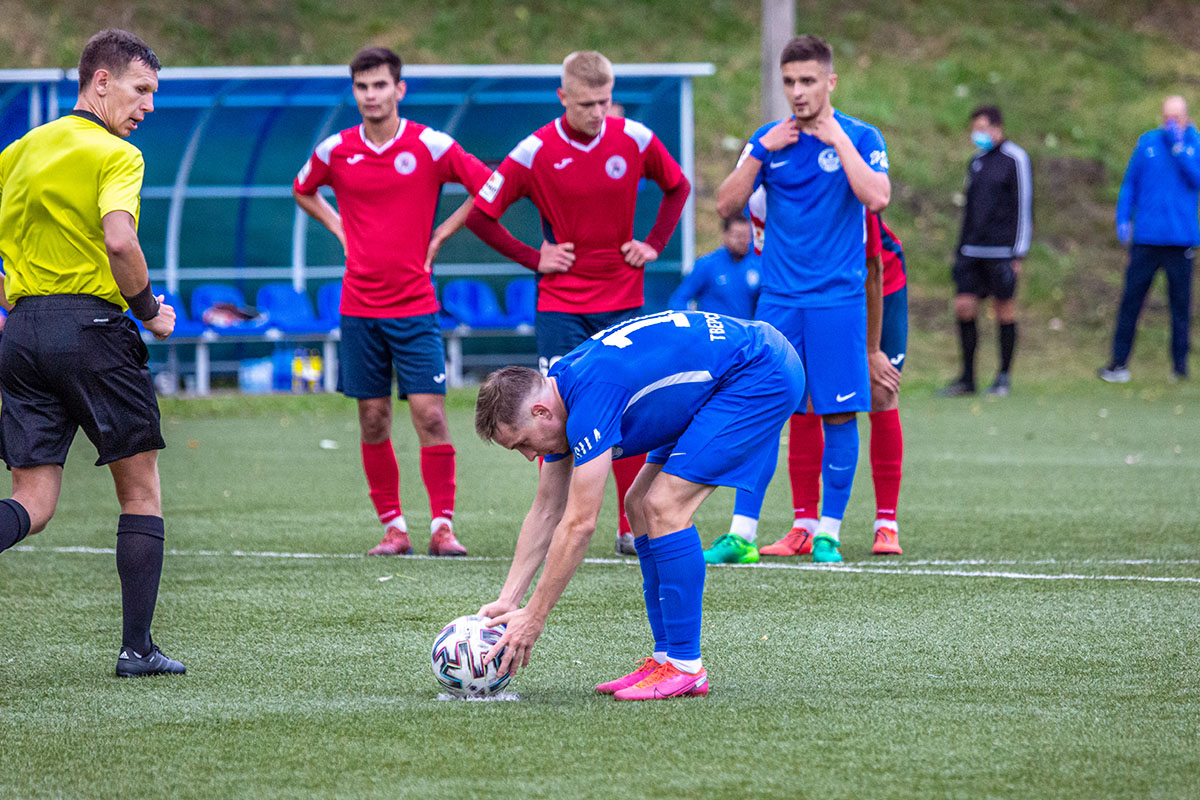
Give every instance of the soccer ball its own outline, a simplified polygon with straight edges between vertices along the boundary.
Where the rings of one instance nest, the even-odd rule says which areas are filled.
[[[444,627],[434,641],[431,654],[432,669],[436,680],[449,693],[462,697],[485,697],[501,691],[509,683],[511,672],[500,678],[497,674],[503,651],[489,663],[484,663],[483,656],[503,635],[505,626],[489,626],[485,618],[477,615],[468,615],[457,618]]]

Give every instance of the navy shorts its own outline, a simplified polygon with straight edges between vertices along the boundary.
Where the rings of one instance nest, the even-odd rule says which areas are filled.
[[[982,259],[960,255],[953,266],[952,274],[957,294],[973,295],[981,299],[993,296],[997,300],[1009,300],[1014,296],[1017,282],[1010,259]]]
[[[907,285],[894,292],[883,297],[883,305],[881,339],[881,349],[888,357],[893,366],[898,370],[902,370],[905,362],[908,330],[908,318]]]
[[[76,432],[81,427],[98,452],[97,467],[145,452],[164,448],[159,411],[148,363],[148,352],[135,323],[117,306],[93,295],[56,295],[19,298],[8,318],[0,344],[0,455],[11,469],[64,464]]]
[[[847,305],[823,308],[802,308],[778,304],[765,297],[760,299],[756,312],[756,318],[768,322],[780,331],[792,345],[803,363],[807,378],[806,399],[801,411],[807,407],[807,398],[811,397],[814,413],[820,415],[850,412],[865,412],[870,410],[871,396],[866,347],[866,301]]]
[[[367,318],[342,315],[338,390],[348,397],[359,399],[390,397],[394,372],[398,383],[398,394],[401,398],[413,394],[445,394],[446,385],[445,355],[440,326],[435,314],[397,318]]]
[[[779,458],[778,444],[781,429],[791,415],[801,410],[805,391],[805,370],[795,350],[778,331],[771,330],[769,334],[776,342],[776,346],[735,373],[723,376],[717,389],[699,410],[676,442],[657,448],[647,454],[646,463],[663,465],[663,471],[698,484],[751,490],[755,488],[768,462]]]
[[[598,332],[616,324],[640,315],[641,307],[588,314],[577,314],[565,312],[537,311],[535,317],[535,335],[540,370],[544,376],[555,362]]]

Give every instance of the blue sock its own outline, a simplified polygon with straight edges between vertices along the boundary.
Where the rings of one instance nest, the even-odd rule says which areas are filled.
[[[659,596],[660,586],[659,574],[648,536],[643,535],[635,538],[634,542],[643,576],[643,590],[647,615],[654,640],[654,652],[663,652],[667,650],[667,634],[665,629]]]
[[[668,641],[668,657],[687,660],[700,659],[700,640],[705,563],[701,541],[695,525],[688,528],[648,541],[657,566],[662,616]]]
[[[822,477],[824,496],[821,515],[841,521],[844,516],[849,499],[854,478],[859,454],[859,436],[856,418],[835,426],[826,421],[823,425],[825,441],[822,465]]]
[[[766,460],[753,490],[749,491],[740,489],[736,490],[733,514],[750,518],[756,520],[760,518],[766,491],[773,477],[778,461],[779,437],[775,437],[773,441],[775,457]]]

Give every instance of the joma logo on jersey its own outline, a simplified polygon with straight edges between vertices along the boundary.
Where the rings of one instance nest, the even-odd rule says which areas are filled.
[[[872,167],[878,167],[887,170],[890,168],[886,151],[876,150],[871,153],[870,156],[869,162]]]

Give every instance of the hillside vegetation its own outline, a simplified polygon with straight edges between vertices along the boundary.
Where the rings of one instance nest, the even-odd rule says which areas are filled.
[[[1117,3],[1100,0],[977,3],[863,0],[853,3],[798,2],[798,29],[823,35],[836,47],[837,107],[879,125],[889,142],[894,192],[887,216],[908,251],[917,353],[924,349],[946,369],[951,355],[948,265],[960,214],[955,202],[971,150],[965,131],[965,115],[976,105],[990,101],[1003,107],[1010,137],[1029,150],[1035,171],[1035,239],[1021,295],[1028,308],[1022,352],[1043,371],[1083,374],[1103,359],[1125,259],[1112,234],[1112,210],[1124,165],[1138,133],[1156,124],[1161,97],[1177,91],[1200,107],[1200,5],[1180,0]],[[662,0],[424,3],[405,0],[298,0],[219,0],[183,3],[59,1],[51,4],[0,0],[0,67],[72,66],[87,35],[106,25],[124,26],[143,34],[168,65],[344,63],[358,47],[371,43],[393,46],[411,63],[518,63],[559,61],[571,48],[598,48],[617,61],[712,61],[718,74],[696,81],[698,240],[701,249],[718,244],[714,192],[736,157],[737,144],[759,123],[759,5],[747,2]],[[1154,294],[1138,354],[1143,361],[1160,358],[1165,314],[1161,292]],[[1080,347],[1087,353],[1086,362],[1068,357]]]

